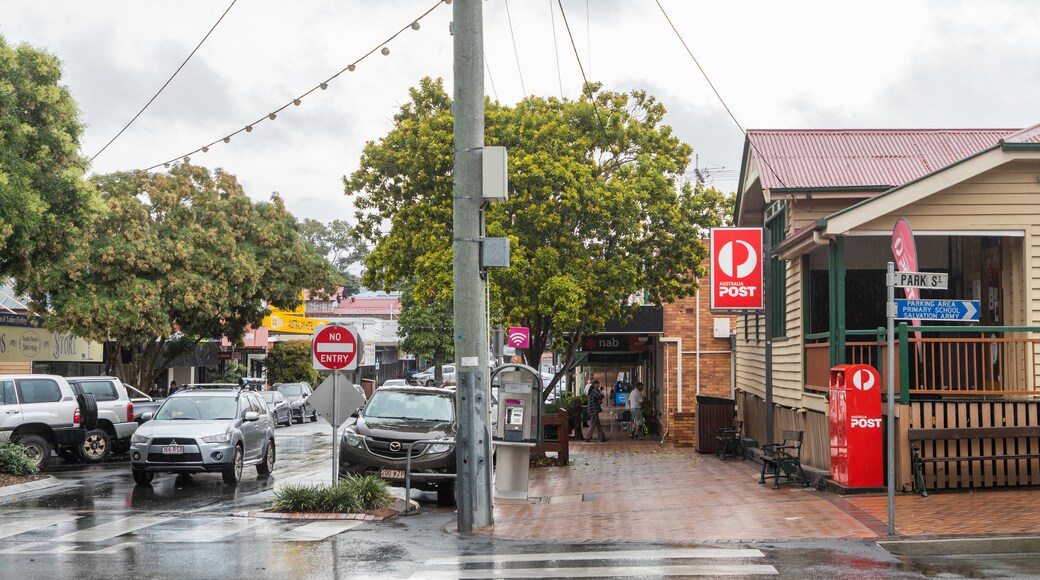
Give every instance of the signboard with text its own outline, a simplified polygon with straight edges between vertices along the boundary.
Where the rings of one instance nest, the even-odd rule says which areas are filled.
[[[353,327],[336,325],[323,325],[316,328],[312,341],[312,356],[313,368],[320,370],[353,370],[357,368],[363,346],[362,341]]]
[[[712,228],[710,232],[710,248],[711,310],[764,310],[764,275],[762,254],[763,242],[763,228]]]
[[[962,321],[979,321],[979,301],[961,300],[896,300],[896,319]]]

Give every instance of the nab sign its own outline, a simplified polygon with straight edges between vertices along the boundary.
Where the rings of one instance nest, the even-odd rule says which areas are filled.
[[[710,232],[710,248],[711,310],[764,310],[763,290],[764,286],[762,253],[763,243],[763,230],[759,228],[713,228]]]
[[[354,327],[334,325],[323,325],[316,327],[312,342],[312,357],[313,367],[317,370],[356,370],[363,351],[363,344]]]

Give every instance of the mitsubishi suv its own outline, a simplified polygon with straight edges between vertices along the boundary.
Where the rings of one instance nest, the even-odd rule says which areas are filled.
[[[454,389],[413,386],[383,386],[376,390],[365,406],[347,422],[340,445],[339,475],[375,475],[394,485],[403,485],[410,443],[420,440],[434,440],[434,443],[417,443],[412,447],[410,484],[417,489],[436,490],[439,505],[454,505],[456,462],[454,441],[456,434]]]
[[[131,437],[131,468],[134,480],[139,485],[149,485],[156,473],[182,473],[221,472],[225,484],[238,484],[245,466],[255,465],[258,475],[266,476],[273,471],[275,459],[274,420],[263,399],[247,387],[220,384],[204,386],[187,385],[168,397],[151,418],[145,413],[145,421]]]

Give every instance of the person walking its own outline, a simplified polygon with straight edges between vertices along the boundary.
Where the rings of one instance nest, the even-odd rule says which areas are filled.
[[[588,390],[589,433],[585,439],[592,439],[598,431],[600,442],[605,442],[607,439],[601,425],[599,415],[602,410],[602,403],[605,396],[599,386],[600,384],[598,380],[593,380]]]
[[[643,425],[643,418],[641,406],[643,399],[642,390],[643,392],[643,382],[637,382],[634,389],[628,395],[627,404],[631,417],[631,426],[632,430],[629,437],[635,439],[640,433]]]

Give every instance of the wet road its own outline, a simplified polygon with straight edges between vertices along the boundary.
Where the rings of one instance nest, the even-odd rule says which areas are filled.
[[[0,577],[21,580],[67,578],[87,579],[154,578],[214,579],[219,578],[477,578],[772,577],[815,579],[848,578],[1034,578],[1040,576],[1034,555],[1019,554],[943,557],[893,557],[872,542],[830,541],[789,543],[688,546],[624,542],[625,530],[618,530],[617,541],[601,543],[544,542],[458,535],[454,510],[436,508],[434,495],[424,496],[421,513],[380,522],[337,521],[288,521],[256,517],[256,512],[269,506],[275,489],[288,482],[311,483],[331,474],[331,427],[322,421],[277,430],[278,459],[273,476],[263,479],[250,469],[237,487],[224,485],[219,474],[187,476],[159,475],[151,487],[135,487],[126,464],[118,461],[103,466],[61,465],[48,472],[64,481],[64,486],[7,499],[0,503]]]

